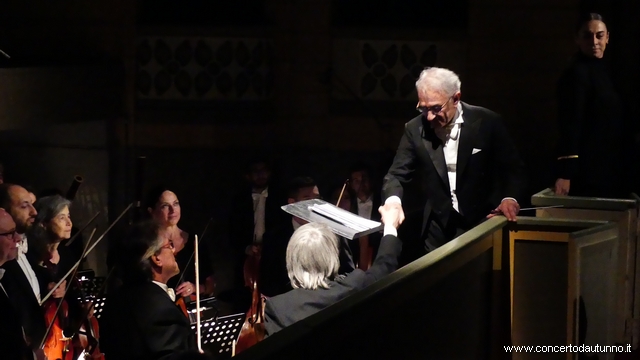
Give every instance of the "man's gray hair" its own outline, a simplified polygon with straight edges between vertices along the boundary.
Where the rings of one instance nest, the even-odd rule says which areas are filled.
[[[448,96],[452,96],[461,90],[461,82],[458,76],[455,72],[444,68],[430,67],[422,71],[419,78],[416,82],[416,88],[419,93],[429,90],[443,93]]]
[[[329,283],[337,274],[340,266],[339,253],[339,244],[336,236],[327,225],[319,223],[308,223],[297,229],[289,240],[286,253],[286,260],[288,275],[293,288],[300,288],[314,290],[318,288],[329,288]]]

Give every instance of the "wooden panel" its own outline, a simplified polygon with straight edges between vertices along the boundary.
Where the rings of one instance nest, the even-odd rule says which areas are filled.
[[[569,243],[569,290],[567,308],[571,321],[567,329],[567,335],[570,343],[594,347],[598,345],[615,345],[616,316],[616,274],[618,238],[618,227],[614,224],[597,228],[585,230],[574,234]],[[614,353],[600,353],[600,359],[614,360]],[[567,356],[567,358],[578,359],[578,353]]]
[[[639,301],[635,284],[638,278],[636,264],[638,256],[638,248],[637,244],[638,234],[637,227],[640,202],[636,198],[622,199],[594,198],[567,196],[560,197],[554,195],[551,189],[546,189],[532,196],[532,205],[537,206],[547,206],[562,205],[562,208],[550,208],[537,210],[536,216],[542,218],[557,218],[591,220],[602,220],[616,222],[618,226],[617,250],[618,258],[616,263],[617,269],[615,293],[616,297],[615,327],[616,341],[620,343],[634,343],[637,348],[637,337],[633,337],[633,333],[631,325],[634,314],[634,303]]]

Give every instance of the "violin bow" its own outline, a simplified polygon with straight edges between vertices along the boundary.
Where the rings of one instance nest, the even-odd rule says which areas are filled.
[[[195,245],[194,251],[195,259],[195,265],[196,297],[196,308],[197,330],[197,344],[199,352],[203,353],[202,347],[201,334],[201,329],[200,298],[199,273],[199,261],[198,236],[196,233],[194,242],[195,240],[194,246]]]
[[[70,245],[86,228],[99,216],[101,212],[99,210],[84,226],[66,242],[65,246],[70,246]]]
[[[349,179],[347,179],[344,183],[341,191],[337,202],[336,205],[338,208],[341,201],[343,195],[346,187],[349,181]]]
[[[39,347],[41,349],[43,349],[46,341],[53,326],[57,317],[58,317],[59,311],[68,292],[72,285],[68,285],[65,289],[63,296],[61,297],[61,301],[59,302],[55,313],[53,319],[52,319],[44,336]],[[97,227],[93,229],[93,230],[89,238],[89,240],[83,249],[83,256],[85,256],[87,252],[88,245],[92,239],[97,229]],[[73,274],[72,278],[76,276],[78,270],[78,266],[75,266],[73,270]],[[60,282],[54,287],[54,291],[60,286],[61,282]]]
[[[127,207],[116,219],[102,234],[93,244],[87,251],[80,259],[62,278],[50,291],[40,302],[41,306],[52,294],[60,285],[73,271],[79,267],[81,263],[84,259],[100,242],[104,237],[115,225],[128,211],[133,205],[131,202]],[[88,240],[87,245],[90,244]]]
[[[194,251],[191,255],[187,263],[184,268],[184,269],[181,270],[182,273],[177,283],[179,285],[181,284],[183,280],[186,273],[186,270],[189,266],[191,262],[194,258],[195,252],[195,248]],[[204,236],[210,224],[213,219],[213,217],[211,217],[206,224],[206,225],[203,231],[200,236],[200,238],[204,238]],[[198,283],[194,286],[199,287],[199,283]],[[197,244],[194,244],[194,247],[197,247]]]

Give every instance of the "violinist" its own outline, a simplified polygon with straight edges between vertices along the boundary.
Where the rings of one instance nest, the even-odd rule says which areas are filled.
[[[293,233],[286,250],[286,268],[293,290],[266,300],[265,315],[265,329],[268,336],[329,306],[355,292],[364,288],[397,269],[402,244],[397,237],[397,228],[400,222],[399,211],[394,208],[390,209],[379,207],[384,225],[384,234],[376,257],[372,265],[366,272],[360,269],[356,269],[346,275],[339,275],[340,259],[339,254],[340,242],[328,226],[320,223],[309,223],[301,226]]]
[[[174,288],[177,295],[187,297],[195,294],[195,263],[192,257],[194,250],[194,237],[177,226],[181,218],[181,209],[179,200],[174,192],[164,187],[158,187],[149,192],[146,200],[147,210],[153,220],[159,224],[160,232],[173,242],[175,257],[180,270],[182,273],[170,279],[167,284],[169,287]],[[214,287],[213,270],[209,259],[207,250],[201,243],[199,251],[200,261],[199,267],[200,281],[200,293],[206,295],[212,295],[214,291]],[[178,283],[180,279],[184,280],[179,285]]]
[[[77,262],[81,260],[83,250],[84,240],[82,234],[75,235],[79,230],[76,226],[72,226],[71,231],[71,237],[74,238],[72,244],[67,245],[69,239],[62,240],[57,248],[60,257],[60,261],[58,264],[58,271],[62,274],[66,274]],[[38,197],[42,198],[43,197],[58,195],[66,198],[64,193],[60,189],[54,188],[50,188],[38,192]],[[82,259],[81,268],[84,264],[86,259]]]
[[[129,360],[140,359],[152,360],[167,359],[182,352],[196,350],[196,339],[188,320],[175,303],[175,290],[166,286],[169,280],[180,272],[174,253],[173,242],[161,234],[159,225],[153,221],[146,221],[134,225],[126,239],[118,245],[119,254],[115,266],[121,269],[123,285],[110,295],[101,318],[101,347],[107,359]]]
[[[32,266],[27,258],[29,247],[26,234],[33,224],[37,213],[29,193],[24,187],[15,184],[5,183],[0,185],[0,207],[6,210],[12,217],[16,224],[16,230],[21,239],[18,248],[17,258],[7,262],[2,266],[6,271],[2,280],[2,284],[11,295],[10,299],[14,308],[18,310],[27,339],[32,347],[37,347],[41,341],[46,331],[46,326],[43,309],[40,305],[41,293],[41,286]],[[63,289],[55,292],[54,296],[60,297]]]
[[[18,313],[11,303],[9,293],[0,282],[0,353],[3,359],[10,360],[44,359],[44,354],[42,351],[34,352],[28,346]],[[0,266],[16,258],[18,251],[18,243],[22,240],[16,230],[16,224],[11,217],[4,209],[0,209]],[[0,280],[5,276],[5,269],[0,269]]]
[[[71,202],[59,195],[42,197],[36,201],[35,206],[37,213],[33,226],[29,229],[28,234],[33,249],[29,252],[28,257],[41,283],[46,285],[40,290],[42,294],[48,293],[64,273],[60,272],[59,265],[61,259],[58,248],[62,241],[70,238],[72,225],[69,209]],[[74,330],[78,328],[83,319],[79,318],[83,310],[78,300],[79,294],[77,290],[69,292],[67,297],[63,299],[68,280],[64,280],[56,292],[63,292],[44,302],[45,316],[47,322],[54,322],[54,326],[46,342],[45,351],[52,351],[48,354],[57,354],[62,349],[68,350]],[[59,345],[56,333],[57,329],[62,333],[63,345]],[[65,302],[61,311],[57,311],[59,301]],[[57,350],[47,350],[52,347]]]

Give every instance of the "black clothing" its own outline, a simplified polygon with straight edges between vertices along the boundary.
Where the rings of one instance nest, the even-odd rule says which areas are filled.
[[[627,156],[631,151],[632,140],[625,128],[625,105],[616,91],[605,60],[585,56],[581,54],[576,55],[571,65],[564,71],[557,84],[558,125],[560,134],[557,152],[557,178],[571,179],[569,195],[576,196],[605,197],[628,197],[629,193],[628,174],[629,160]]]
[[[265,328],[267,335],[272,335],[278,331],[320,311],[359,290],[364,288],[397,269],[398,259],[402,246],[401,242],[396,236],[388,235],[382,238],[378,254],[372,265],[366,272],[359,269],[354,270],[347,275],[329,283],[330,288],[313,290],[303,289],[295,289],[283,294],[267,299],[265,310]]]
[[[170,288],[175,288],[179,285],[178,281],[184,272],[185,274],[182,280],[183,282],[188,281],[195,284],[195,259],[191,256],[195,257],[194,252],[195,236],[189,236],[187,241],[182,249],[175,255],[176,261],[180,269],[180,273],[169,280],[167,284]],[[200,284],[204,284],[207,277],[212,276],[214,272],[212,263],[209,254],[209,247],[207,242],[203,241],[205,239],[199,239],[199,276]]]
[[[150,281],[145,282],[122,285],[115,294],[110,294],[101,317],[101,349],[104,353],[106,358],[122,360],[165,360],[179,352],[197,349],[195,333],[191,328],[189,321],[164,290],[160,286]]]
[[[421,233],[424,239],[429,234],[430,219],[435,218],[445,227],[450,227],[450,221],[455,221],[454,228],[462,227],[466,230],[484,220],[489,213],[499,205],[504,198],[511,197],[522,200],[526,196],[527,180],[525,167],[499,115],[487,109],[467,104],[461,102],[463,123],[460,131],[456,169],[456,194],[460,211],[457,215],[453,206],[442,142],[421,114],[405,124],[405,130],[392,165],[385,177],[382,191],[384,200],[393,195],[403,198],[403,185],[411,181],[417,167],[421,167],[425,176],[427,201],[424,207],[423,223]],[[426,248],[431,247],[427,238]]]

